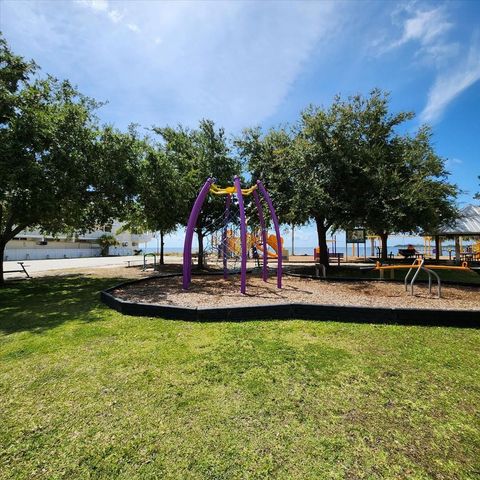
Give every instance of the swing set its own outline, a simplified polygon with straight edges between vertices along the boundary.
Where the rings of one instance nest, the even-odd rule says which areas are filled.
[[[215,184],[215,178],[208,178],[198,194],[191,211],[187,225],[184,244],[183,259],[183,289],[187,290],[190,286],[192,273],[192,243],[195,228],[204,203],[209,194],[220,196],[225,196],[225,208],[220,225],[215,225],[216,229],[221,231],[221,240],[216,246],[223,262],[223,273],[225,280],[228,276],[228,259],[232,252],[229,246],[229,232],[228,225],[231,220],[232,209],[235,199],[238,206],[238,214],[240,222],[239,238],[240,242],[240,290],[241,294],[246,294],[246,282],[248,247],[247,223],[245,209],[244,198],[252,196],[256,205],[261,231],[262,274],[262,278],[265,283],[268,278],[268,242],[266,224],[262,206],[261,197],[265,201],[274,226],[277,246],[282,244],[278,219],[269,194],[260,180],[248,188],[242,188],[239,177],[235,176],[233,186],[221,187]],[[281,253],[276,256],[277,262],[277,287],[282,289],[282,257]]]

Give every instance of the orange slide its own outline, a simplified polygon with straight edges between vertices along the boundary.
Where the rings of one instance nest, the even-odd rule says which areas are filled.
[[[269,258],[277,258],[279,250],[277,242],[276,235],[270,234],[267,238],[267,245],[276,253],[273,253],[267,250],[267,254]],[[252,238],[254,244],[258,251],[263,252],[261,239],[257,237]],[[281,247],[280,251],[282,251],[283,245],[283,237],[281,237]]]

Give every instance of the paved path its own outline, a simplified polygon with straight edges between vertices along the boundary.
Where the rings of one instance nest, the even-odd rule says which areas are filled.
[[[143,261],[143,256],[123,256],[101,257],[72,258],[66,259],[52,259],[23,261],[28,272],[34,277],[36,273],[40,273],[52,270],[63,270],[67,271],[82,268],[97,268],[126,267],[129,261],[136,265],[142,265]],[[298,256],[292,258],[293,262],[285,262],[285,264],[302,265],[312,265],[313,257],[306,257]],[[165,255],[165,264],[182,264],[182,257],[175,255]],[[6,261],[4,264],[4,270],[16,270],[21,268],[16,261]],[[25,273],[6,273],[5,278],[17,278],[25,277]],[[268,266],[276,267],[276,260],[271,259]],[[148,260],[150,264],[153,259],[149,256]],[[253,261],[249,261],[249,266],[253,265]],[[343,263],[341,265],[350,265]],[[367,263],[366,265],[372,265]]]
[[[116,256],[114,257],[93,257],[81,258],[59,259],[37,260],[24,261],[24,264],[29,274],[33,274],[50,270],[68,270],[80,268],[90,268],[95,267],[99,268],[117,266],[126,267],[128,261],[135,262],[134,265],[141,265],[143,261],[143,256]],[[21,268],[16,261],[8,261],[4,263],[4,270],[15,270]],[[180,263],[182,257],[174,256],[165,256],[165,263]],[[10,274],[5,274],[6,278],[20,277],[25,276],[23,273],[15,273]],[[153,259],[149,257],[148,259],[150,263]]]

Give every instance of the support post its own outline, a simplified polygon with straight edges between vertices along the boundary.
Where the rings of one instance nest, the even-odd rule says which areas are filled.
[[[262,278],[265,283],[268,278],[268,263],[267,240],[267,234],[266,229],[265,220],[262,207],[259,196],[257,190],[253,190],[253,195],[256,206],[258,213],[261,228],[262,242],[262,257],[263,261],[262,270]]]
[[[205,183],[199,193],[191,211],[186,230],[183,254],[183,289],[188,289],[191,281],[191,266],[192,252],[191,252],[193,236],[196,223],[204,202],[209,192],[211,185],[215,179],[209,178]]]
[[[224,218],[225,224],[222,234],[222,245],[223,267],[223,274],[225,281],[228,277],[228,273],[227,264],[228,261],[227,256],[227,231],[229,214],[230,212],[231,196],[229,193],[226,198]]]
[[[246,280],[247,258],[246,225],[246,221],[244,204],[240,181],[239,177],[235,175],[234,182],[239,206],[240,218],[240,230],[241,252],[241,293],[244,294],[246,293]]]
[[[282,258],[283,252],[281,239],[278,219],[276,213],[269,195],[267,191],[260,180],[257,180],[257,185],[269,208],[270,213],[274,226],[275,230],[278,249],[277,260],[277,287],[282,289]]]
[[[455,261],[456,265],[460,265],[461,263],[461,245],[460,236],[456,235],[455,238]]]

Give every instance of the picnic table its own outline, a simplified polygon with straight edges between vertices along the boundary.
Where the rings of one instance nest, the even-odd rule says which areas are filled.
[[[26,273],[24,274],[28,277],[26,278],[31,278],[31,277],[28,273],[25,267],[24,262],[17,262],[17,264],[19,264],[21,268],[22,269],[12,270],[6,270],[2,273]]]

